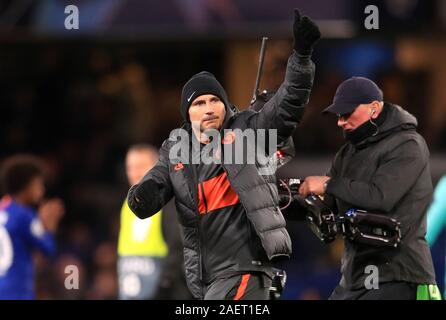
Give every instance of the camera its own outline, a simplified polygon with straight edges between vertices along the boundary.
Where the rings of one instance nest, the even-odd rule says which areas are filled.
[[[378,247],[388,247],[397,248],[401,243],[401,224],[393,218],[389,217],[382,213],[365,211],[361,209],[353,208],[344,213],[336,213],[326,204],[321,196],[317,195],[311,194],[304,198],[299,195],[298,190],[304,179],[296,178],[280,179],[278,187],[281,199],[286,199],[287,203],[282,209],[286,208],[294,201],[299,202],[301,206],[305,208],[305,219],[313,233],[324,243],[329,243],[335,240],[339,236],[349,240],[355,243]]]

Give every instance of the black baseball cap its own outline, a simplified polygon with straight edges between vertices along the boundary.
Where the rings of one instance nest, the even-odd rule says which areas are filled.
[[[322,111],[325,113],[332,113],[341,115],[351,113],[357,108],[359,104],[367,104],[375,101],[383,101],[383,94],[380,88],[372,80],[362,77],[353,77],[346,80],[339,85],[336,91],[332,104]]]

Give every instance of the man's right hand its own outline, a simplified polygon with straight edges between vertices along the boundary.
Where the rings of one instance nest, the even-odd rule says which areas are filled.
[[[304,198],[308,196],[309,194],[322,195],[325,193],[325,188],[324,186],[326,182],[331,178],[327,176],[310,176],[305,178],[305,180],[301,185],[299,189],[299,194]]]
[[[159,203],[158,198],[152,195],[159,195],[160,191],[157,185],[154,181],[150,180],[146,180],[139,183],[131,187],[128,194],[128,204],[131,210],[141,219],[146,218],[154,214],[161,208],[161,204]],[[150,201],[146,200],[147,196],[152,200]]]
[[[61,199],[55,198],[46,201],[39,207],[38,211],[39,217],[44,227],[48,232],[55,233],[57,230],[60,220],[63,216],[65,212],[64,204]]]
[[[318,27],[309,17],[305,16],[301,17],[300,11],[295,8],[294,13],[295,17],[294,18],[293,28],[294,42],[294,48],[296,52],[302,55],[310,55],[316,42],[320,39],[321,33]]]

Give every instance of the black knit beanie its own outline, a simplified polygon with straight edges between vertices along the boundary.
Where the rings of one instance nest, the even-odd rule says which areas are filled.
[[[190,122],[188,112],[190,106],[194,99],[201,95],[208,94],[212,94],[220,98],[224,105],[227,110],[229,104],[227,95],[224,89],[212,73],[205,71],[203,71],[191,77],[184,86],[182,91],[181,104],[181,112],[183,117],[186,122]]]

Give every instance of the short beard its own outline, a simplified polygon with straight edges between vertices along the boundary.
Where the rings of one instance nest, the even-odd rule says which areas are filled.
[[[201,133],[200,131],[201,136],[200,140],[205,141],[212,142],[213,138],[217,135],[219,135],[219,130],[216,128],[207,128],[205,129],[201,129]]]

